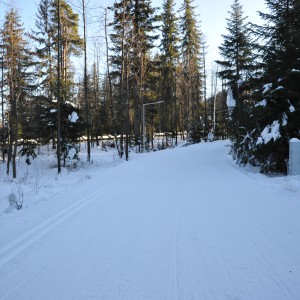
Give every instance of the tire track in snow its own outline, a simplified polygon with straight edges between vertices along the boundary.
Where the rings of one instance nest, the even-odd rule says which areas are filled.
[[[57,227],[62,223],[84,208],[110,191],[119,184],[124,182],[127,180],[124,178],[123,180],[113,183],[107,186],[105,186],[101,189],[94,192],[90,195],[81,199],[81,200],[64,209],[50,218],[46,220],[39,225],[30,230],[19,237],[13,240],[6,245],[0,249],[0,268],[6,264],[43,237]]]

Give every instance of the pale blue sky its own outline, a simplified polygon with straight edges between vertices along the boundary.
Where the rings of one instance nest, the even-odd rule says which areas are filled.
[[[228,17],[228,13],[234,0],[195,0],[193,5],[197,6],[196,10],[199,15],[200,27],[205,35],[206,37],[208,48],[207,61],[208,69],[211,68],[213,61],[218,58],[218,47],[222,41],[221,35],[226,33],[226,18]],[[0,0],[0,18],[3,19],[3,13],[6,7],[3,3],[9,3],[16,6],[19,10],[23,22],[26,30],[29,30],[34,25],[35,21],[34,22],[38,0]],[[264,0],[240,0],[240,3],[243,5],[244,15],[249,17],[248,20],[257,23],[261,21],[256,11],[265,11],[265,7]],[[112,5],[113,1],[111,0],[90,0],[90,1],[102,6]],[[153,6],[161,6],[163,0],[153,0]],[[176,4],[180,8],[182,1],[177,1]],[[72,0],[73,3],[79,0]]]

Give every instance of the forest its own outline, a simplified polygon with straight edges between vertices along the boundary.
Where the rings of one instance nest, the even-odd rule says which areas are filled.
[[[190,144],[206,141],[209,133],[213,133],[215,139],[231,139],[231,155],[239,164],[256,166],[264,173],[287,173],[288,147],[290,138],[300,138],[300,0],[265,0],[266,12],[258,12],[263,21],[262,25],[249,23],[240,0],[234,0],[232,6],[228,8],[227,31],[219,48],[221,59],[216,61],[217,67],[208,83],[205,33],[201,29],[201,24],[196,15],[193,0],[182,0],[179,11],[175,9],[175,0],[164,0],[160,9],[153,7],[150,0],[116,0],[110,7],[102,8],[100,17],[104,29],[103,36],[105,43],[97,44],[92,51],[87,24],[91,24],[88,0],[40,0],[36,8],[35,28],[26,33],[22,19],[22,11],[9,7],[0,26],[0,55],[1,105],[0,138],[1,162],[6,165],[6,173],[13,178],[17,177],[17,158],[24,155],[28,164],[37,156],[39,146],[49,144],[56,153],[58,174],[65,165],[67,156],[83,141],[87,144],[87,162],[91,162],[91,148],[97,146],[105,139],[110,139],[120,158],[129,159],[130,151],[144,152],[154,150],[153,139],[159,132],[163,138],[162,148],[177,146],[178,138]],[[82,61],[83,69],[75,67],[78,60]]]

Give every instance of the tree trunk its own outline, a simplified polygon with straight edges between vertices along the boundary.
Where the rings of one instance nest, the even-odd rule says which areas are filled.
[[[118,144],[117,134],[116,132],[114,120],[113,98],[112,91],[112,84],[110,72],[109,55],[108,39],[107,26],[108,26],[107,21],[107,8],[105,8],[105,33],[106,53],[106,57],[107,71],[109,94],[108,92],[109,99],[109,103],[111,116],[110,115],[111,122],[111,126],[113,133],[115,137],[115,144],[117,151],[118,149],[119,156],[120,154]]]
[[[86,27],[86,21],[85,4],[85,0],[82,0],[82,8],[84,36],[84,88],[85,106],[85,110],[87,126],[87,161],[90,162],[91,156],[91,150],[90,131],[90,114],[89,109],[88,92],[87,71],[87,48]]]
[[[6,162],[5,161],[5,126],[4,109],[4,58],[2,55],[1,70],[1,100],[2,118],[2,163]]]
[[[57,45],[58,43],[57,50],[57,57],[58,55],[57,64],[57,93],[57,161],[58,175],[61,171],[61,77],[60,79],[61,73],[61,53],[60,55],[61,47],[60,34],[61,34],[60,13],[60,0],[57,0],[58,18],[58,36]]]

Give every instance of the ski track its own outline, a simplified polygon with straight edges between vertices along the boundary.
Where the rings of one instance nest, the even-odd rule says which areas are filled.
[[[55,213],[0,247],[0,300],[66,299],[117,300],[224,300],[296,300],[300,299],[300,245],[299,230],[292,219],[284,217],[283,200],[278,197],[276,188],[270,188],[271,200],[264,199],[264,186],[254,177],[248,175],[233,167],[226,154],[225,143],[204,143],[196,146],[145,155],[140,159],[129,162],[130,169],[124,164],[111,172],[112,180],[104,180],[96,186],[89,182],[90,195],[84,196],[79,187],[73,193],[78,199]],[[299,212],[299,206],[289,204],[286,215]],[[235,182],[240,182],[239,186],[226,188]],[[291,237],[286,239],[287,231]]]
[[[24,234],[3,247],[4,248],[0,248],[0,269],[4,265],[9,261],[21,253],[29,247],[34,243],[45,236],[49,232],[57,227],[63,222],[67,220],[86,206],[90,204],[94,201],[99,199],[99,196],[108,192],[113,189],[114,185],[106,186],[99,195],[99,191],[93,193],[61,211],[47,220],[43,222],[39,225],[30,230]]]

